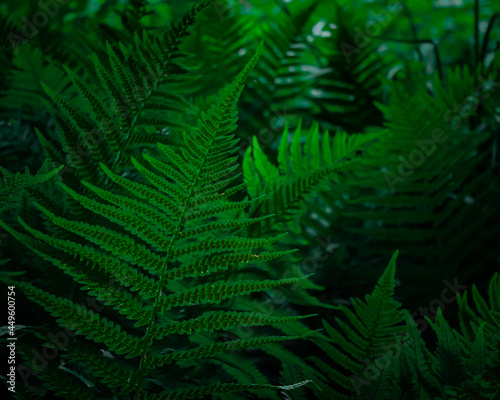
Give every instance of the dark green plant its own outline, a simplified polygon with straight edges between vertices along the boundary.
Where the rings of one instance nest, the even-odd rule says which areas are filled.
[[[421,334],[427,325],[417,324],[407,310],[401,309],[401,303],[394,299],[395,286],[396,252],[372,293],[366,296],[364,301],[360,299],[352,299],[352,307],[338,306],[346,318],[335,318],[337,329],[328,322],[323,321],[327,335],[314,341],[329,358],[314,356],[309,360],[319,369],[321,380],[316,380],[322,390],[317,392],[318,398],[331,399],[425,399],[496,398],[500,393],[499,367],[500,363],[500,295],[500,280],[497,272],[491,280],[489,287],[489,305],[483,300],[474,286],[473,290],[475,303],[480,316],[467,305],[467,291],[459,301],[461,330],[452,329],[444,317],[440,307],[434,320],[425,317],[437,337],[437,345],[434,351],[429,350]]]
[[[16,399],[129,399],[220,398],[225,400],[264,399],[495,399],[499,397],[499,255],[498,106],[498,13],[496,2],[457,2],[337,0],[225,0],[173,2],[83,0],[62,5],[32,37],[13,46],[10,38],[26,34],[23,24],[45,7],[35,0],[1,3],[0,155],[2,159],[0,192],[0,279],[16,291]],[[451,276],[471,288],[431,319],[408,313],[440,294],[442,280]],[[378,276],[380,281],[372,293],[363,297]],[[0,330],[4,338],[13,327],[5,326]]]
[[[363,262],[371,262],[375,256],[387,254],[399,247],[404,261],[415,267],[404,271],[404,277],[416,282],[427,277],[421,271],[422,265],[432,268],[438,265],[441,279],[460,272],[465,280],[496,263],[499,225],[489,223],[498,220],[498,163],[493,105],[499,95],[495,87],[498,69],[493,67],[486,79],[479,69],[473,72],[465,69],[445,70],[448,77],[445,82],[435,76],[432,93],[422,87],[409,94],[394,81],[389,106],[378,104],[385,114],[385,127],[372,132],[346,135],[341,132],[319,134],[316,127],[305,133],[298,127],[290,141],[288,129],[281,136],[276,163],[270,162],[256,141],[247,153],[244,171],[248,181],[256,175],[260,178],[250,183],[252,197],[266,192],[271,195],[257,206],[281,217],[284,212],[291,213],[293,204],[314,187],[314,196],[308,196],[295,213],[295,222],[287,227],[307,237],[312,247],[316,238],[331,235],[353,248],[357,255],[368,253],[367,259],[358,259],[357,268]],[[354,162],[330,184],[317,185],[320,181],[311,178],[325,169],[325,160],[341,159],[349,155]],[[468,106],[471,95],[476,108],[483,107],[483,126],[471,131],[470,122],[476,111]],[[337,154],[331,158],[331,142]],[[481,100],[476,97],[478,87]],[[306,225],[308,230],[299,230]]]
[[[235,107],[246,78],[258,59],[257,53],[230,86],[221,92],[216,102],[201,118],[197,127],[184,135],[185,147],[178,151],[162,144],[158,145],[163,158],[144,155],[149,167],[132,157],[132,162],[146,182],[139,183],[117,175],[102,162],[99,167],[120,191],[100,188],[87,181],[81,181],[93,194],[92,198],[78,193],[62,183],[60,185],[75,201],[98,217],[99,225],[65,218],[35,202],[47,222],[73,234],[72,240],[58,238],[35,229],[18,216],[19,228],[15,229],[0,221],[1,226],[10,234],[26,244],[33,252],[65,272],[91,296],[109,308],[107,312],[95,312],[64,297],[60,297],[29,283],[4,277],[4,282],[17,288],[56,318],[60,327],[73,329],[78,336],[60,350],[71,366],[84,365],[88,371],[117,394],[135,393],[134,399],[151,398],[174,399],[198,397],[202,394],[233,392],[248,389],[273,389],[273,385],[265,383],[215,383],[187,390],[180,382],[160,393],[153,380],[163,366],[216,356],[221,353],[299,338],[291,336],[262,336],[246,340],[239,339],[216,343],[206,343],[207,338],[214,339],[213,331],[281,323],[302,318],[298,316],[276,317],[233,309],[224,300],[297,282],[300,278],[275,280],[227,279],[210,278],[227,270],[237,269],[246,264],[270,260],[281,256],[287,252],[256,252],[258,248],[266,247],[276,241],[277,237],[264,238],[235,235],[249,225],[260,222],[268,216],[253,218],[235,218],[240,210],[249,206],[252,202],[228,200],[242,185],[228,187],[238,176],[233,174],[235,159],[230,157],[236,150],[233,132],[236,127]],[[70,398],[94,398],[91,389],[69,377],[59,380],[55,360],[48,369],[32,366],[49,389],[61,397],[68,397],[68,385],[73,389]],[[170,336],[187,334],[194,347],[183,349],[187,342],[181,339],[170,339],[182,343],[181,349],[166,353],[163,347]],[[85,340],[90,340],[115,355],[116,365],[111,364],[101,353],[98,357]],[[196,317],[181,319],[180,307],[190,314],[191,307],[199,309]],[[110,279],[118,281],[124,290],[110,290],[107,284]],[[132,322],[120,324],[113,321],[115,315],[122,315]],[[138,363],[134,368],[127,365],[127,359],[136,359]],[[99,396],[110,396],[92,384]]]

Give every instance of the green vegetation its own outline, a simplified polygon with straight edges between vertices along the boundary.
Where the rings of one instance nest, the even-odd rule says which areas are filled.
[[[499,115],[498,6],[494,1],[276,0],[231,0],[160,2],[151,0],[25,1],[0,4],[0,57],[3,78],[0,82],[0,266],[0,278],[9,315],[0,333],[10,352],[8,372],[3,376],[12,399],[273,399],[467,400],[500,398],[500,234]]]

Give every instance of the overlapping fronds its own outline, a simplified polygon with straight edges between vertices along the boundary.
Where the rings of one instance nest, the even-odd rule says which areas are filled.
[[[164,34],[156,36],[143,31],[140,35],[136,31],[132,45],[120,44],[118,49],[106,43],[106,57],[98,57],[95,53],[92,58],[100,84],[88,84],[75,72],[66,67],[66,72],[81,96],[74,100],[65,98],[56,87],[41,83],[55,104],[55,108],[49,105],[57,125],[63,150],[69,160],[68,166],[75,169],[79,177],[93,183],[102,183],[106,178],[99,166],[100,162],[114,167],[131,167],[129,151],[140,146],[154,146],[156,142],[172,143],[171,130],[186,128],[190,122],[186,116],[193,113],[196,109],[183,97],[182,84],[191,79],[177,59],[182,56],[179,46],[188,34],[188,29],[194,22],[196,14],[208,4],[202,3],[192,8],[179,23],[173,23]],[[46,150],[47,157],[57,164],[57,160]],[[184,122],[180,122],[179,115],[185,116]]]
[[[262,150],[255,136],[253,146],[247,151],[243,165],[245,178],[248,183],[249,192],[255,199],[267,192],[268,197],[258,202],[254,209],[256,213],[271,213],[275,215],[274,219],[265,221],[268,227],[275,221],[280,222],[286,221],[299,201],[305,197],[312,189],[320,190],[319,185],[324,178],[329,178],[338,183],[338,174],[351,167],[359,158],[359,153],[365,145],[379,137],[380,133],[375,133],[359,135],[350,135],[340,132],[331,137],[328,131],[324,132],[321,139],[318,124],[314,124],[305,134],[300,124],[293,134],[289,133],[287,127],[282,135],[278,151],[278,167],[273,164]]]
[[[301,336],[264,336],[208,344],[204,342],[206,335],[241,327],[255,327],[296,321],[307,316],[275,316],[252,312],[232,311],[226,300],[299,282],[303,277],[259,280],[247,279],[228,280],[220,273],[250,263],[272,259],[285,255],[289,251],[262,251],[281,237],[249,237],[242,235],[242,228],[259,223],[269,217],[265,215],[252,218],[234,218],[236,212],[251,205],[253,201],[231,202],[230,197],[243,186],[231,184],[240,176],[234,173],[236,159],[232,156],[237,150],[233,132],[236,128],[237,115],[235,108],[247,77],[257,61],[261,50],[261,46],[232,84],[221,92],[215,104],[202,114],[197,127],[183,133],[184,146],[178,148],[158,143],[159,158],[145,154],[142,161],[134,157],[130,160],[142,178],[140,182],[119,175],[103,163],[99,164],[103,173],[113,185],[111,190],[83,181],[84,186],[93,194],[90,198],[59,181],[60,186],[79,206],[87,209],[93,217],[88,220],[68,219],[37,203],[47,225],[68,232],[69,238],[60,238],[47,234],[18,217],[18,229],[0,221],[1,226],[35,253],[67,274],[107,310],[106,315],[64,297],[60,297],[31,284],[5,277],[5,281],[21,290],[32,300],[56,318],[59,326],[74,331],[76,338],[68,352],[67,359],[86,366],[112,392],[135,392],[136,399],[151,396],[158,398],[193,398],[203,394],[252,389],[294,389],[294,385],[282,387],[265,382],[249,385],[245,381],[234,383],[217,383],[194,391],[183,389],[179,384],[161,394],[147,382],[149,374],[169,364],[220,357],[224,353],[297,339]],[[85,352],[82,337],[103,347],[119,359],[136,359],[135,373],[125,368],[126,383],[116,376],[108,363]],[[180,341],[183,347],[166,353],[155,343],[166,339]],[[192,318],[181,318],[180,309],[185,309],[197,316]],[[127,318],[124,325],[112,321],[119,313]],[[118,289],[109,286],[109,280],[120,283]],[[48,388],[60,393],[49,378]],[[39,179],[49,179],[49,174]]]
[[[26,117],[32,117],[39,112],[41,101],[49,98],[42,86],[43,82],[49,85],[58,93],[73,93],[69,88],[69,79],[65,77],[62,67],[48,57],[44,57],[42,52],[39,48],[30,46],[29,43],[16,44],[16,51],[12,57],[12,65],[8,88],[0,100],[0,107],[4,109],[16,110],[22,110]],[[8,46],[13,46],[9,42]]]
[[[369,26],[366,13],[358,9],[354,4],[348,8],[339,6],[335,8],[337,16],[334,29],[328,29],[330,36],[320,39],[318,46],[327,61],[322,67],[325,73],[319,75],[312,86],[309,98],[320,110],[315,112],[315,119],[337,130],[344,130],[350,133],[363,132],[366,128],[366,122],[370,121],[368,126],[380,126],[383,121],[382,112],[375,106],[375,102],[383,99],[385,90],[384,83],[389,71],[395,64],[395,59],[391,56],[379,51],[380,43],[376,36],[383,35],[381,23],[374,23],[371,28],[380,30],[375,36],[371,30],[368,34],[360,28]]]
[[[24,174],[16,173],[15,174],[0,166],[0,171],[3,175],[0,181],[0,210],[7,204],[21,203],[23,197],[29,194],[29,189],[39,184],[46,182],[62,170],[62,166],[54,170],[47,173],[38,173],[35,175],[31,175],[27,167]]]
[[[312,2],[294,13],[279,20],[270,19],[254,25],[253,35],[266,42],[266,49],[263,54],[262,61],[253,73],[254,80],[249,84],[249,88],[244,94],[242,101],[242,126],[248,130],[257,131],[267,130],[266,139],[269,134],[269,127],[273,130],[281,129],[289,122],[287,115],[294,118],[293,122],[297,123],[297,115],[306,118],[309,114],[305,100],[312,81],[311,75],[304,67],[311,52],[310,45],[306,40],[307,32],[306,28],[310,18],[317,6],[317,2]]]
[[[338,306],[345,318],[335,318],[338,329],[323,320],[327,334],[321,339],[312,339],[329,358],[313,356],[309,360],[317,369],[321,391],[316,392],[319,399],[348,399],[352,398],[384,400],[398,399],[402,397],[409,399],[438,399],[453,394],[457,398],[464,396],[488,395],[493,398],[500,393],[498,386],[498,359],[499,355],[498,314],[496,310],[498,303],[498,273],[493,277],[490,284],[490,306],[486,305],[475,289],[475,299],[482,316],[493,316],[494,322],[490,325],[467,306],[464,295],[460,304],[462,333],[451,328],[439,307],[434,318],[426,317],[417,322],[408,311],[400,308],[401,304],[393,299],[395,284],[394,280],[396,252],[371,295],[366,295],[366,301],[352,298],[352,307]],[[437,338],[437,345],[434,351],[429,350],[421,335],[427,326],[431,326]],[[478,322],[467,325],[473,318]]]
[[[351,299],[354,310],[341,305],[337,308],[349,318],[349,324],[336,317],[341,330],[332,327],[328,322],[324,321],[325,328],[328,333],[328,340],[313,340],[330,358],[330,364],[332,360],[348,373],[339,372],[337,367],[331,366],[316,358],[311,359],[326,380],[322,386],[326,386],[330,396],[338,391],[338,398],[348,398],[343,393],[354,393],[356,388],[359,384],[355,379],[363,376],[364,369],[385,352],[394,342],[394,338],[400,336],[404,331],[404,317],[400,309],[401,304],[393,299],[395,283],[394,277],[396,268],[397,251],[393,256],[387,268],[381,276],[375,289],[371,294],[367,295],[365,301],[358,299]],[[380,376],[377,385],[385,392],[384,386],[389,384],[390,374],[384,370]],[[340,386],[340,390],[334,387],[328,380],[332,380]]]
[[[471,119],[474,112],[468,105],[481,101],[475,94],[479,85],[481,91],[487,90],[488,81],[474,83],[478,78],[479,71],[471,73],[466,69],[448,70],[448,81],[442,82],[436,75],[433,84],[433,94],[422,89],[410,96],[394,86],[390,105],[383,108],[388,127],[381,139],[368,149],[363,160],[365,168],[356,170],[356,176],[347,182],[356,191],[351,191],[346,187],[344,199],[339,199],[342,205],[348,231],[363,235],[365,244],[375,251],[389,251],[397,245],[403,254],[421,258],[426,262],[437,262],[446,269],[446,274],[452,274],[468,260],[474,259],[474,268],[468,269],[465,279],[479,269],[495,256],[491,249],[496,248],[495,239],[499,226],[491,226],[488,221],[498,219],[498,210],[493,199],[498,198],[498,180],[494,171],[496,162],[491,132],[479,129],[474,131],[470,130]],[[480,96],[483,102],[490,102],[494,98],[490,92]],[[457,103],[462,104],[462,108],[455,108]],[[483,232],[483,236],[478,236],[476,232]],[[368,244],[366,238],[372,238]]]

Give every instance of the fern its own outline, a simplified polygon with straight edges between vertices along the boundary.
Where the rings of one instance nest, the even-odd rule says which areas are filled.
[[[235,9],[227,6],[222,2],[212,2],[211,6],[201,13],[192,30],[197,33],[186,38],[184,49],[189,52],[198,55],[190,60],[186,60],[187,64],[204,72],[191,87],[191,92],[197,96],[206,96],[215,95],[216,88],[227,85],[229,78],[238,73],[242,66],[242,62],[248,50],[252,47],[251,43],[258,39],[253,33],[258,23],[254,16],[236,14]],[[221,9],[222,6],[227,7],[227,13],[221,14],[226,8]],[[244,114],[244,107],[240,107],[240,114]],[[245,96],[248,89],[241,95]]]
[[[20,203],[25,196],[29,195],[29,189],[36,185],[46,182],[62,170],[62,166],[48,173],[39,173],[36,175],[30,175],[28,167],[26,169],[25,174],[17,173],[15,174],[0,166],[0,170],[3,176],[0,182],[0,210],[6,206],[7,204]]]
[[[349,136],[342,132],[337,133],[332,139],[327,130],[320,140],[318,124],[314,124],[306,134],[304,139],[301,123],[291,136],[286,128],[280,142],[278,153],[278,166],[273,165],[262,150],[256,138],[254,136],[253,145],[246,153],[243,166],[245,178],[249,186],[249,192],[255,199],[267,192],[269,197],[257,204],[254,208],[255,212],[271,213],[275,215],[274,221],[284,222],[288,219],[299,201],[314,189],[320,190],[320,183],[327,177],[338,183],[338,175],[347,169],[351,168],[352,163],[358,160],[357,154],[366,144],[381,136],[377,133]],[[272,224],[273,220],[266,220],[267,228]]]
[[[319,347],[342,367],[349,371],[350,377],[341,378],[341,374],[319,360],[315,360],[320,372],[327,377],[334,378],[344,391],[354,393],[354,388],[360,384],[356,381],[362,376],[366,367],[365,362],[371,362],[386,352],[386,347],[394,342],[394,337],[404,333],[403,318],[400,308],[401,304],[393,300],[394,286],[395,262],[397,253],[395,253],[386,270],[379,280],[378,285],[372,293],[366,296],[366,302],[353,298],[354,313],[345,306],[337,307],[347,316],[352,327],[339,319],[337,321],[343,332],[338,331],[324,320],[324,324],[329,336],[328,341],[314,340]],[[384,390],[383,384],[389,384],[383,379],[390,379],[381,372],[380,380],[376,385]],[[330,395],[337,392],[332,388],[328,388]],[[341,391],[338,396],[342,395]]]
[[[332,147],[341,149],[367,141],[360,153],[350,155],[354,161],[331,184],[326,179],[324,188],[316,187],[317,196],[306,197],[299,216],[289,225],[306,237],[311,247],[317,246],[316,239],[331,236],[335,242],[343,243],[354,251],[359,258],[349,260],[353,276],[365,265],[378,263],[377,257],[391,253],[395,247],[400,248],[402,258],[414,266],[405,276],[422,284],[421,277],[426,275],[411,273],[419,266],[432,269],[438,262],[442,277],[460,273],[463,280],[469,279],[471,275],[487,268],[490,262],[495,262],[498,225],[488,223],[498,218],[494,205],[498,194],[498,182],[495,170],[496,160],[495,139],[489,130],[478,129],[473,135],[469,130],[468,119],[457,116],[462,122],[460,127],[445,123],[442,118],[453,116],[454,104],[462,104],[474,91],[474,82],[480,71],[447,70],[447,79],[442,81],[435,75],[432,94],[423,87],[410,94],[394,83],[389,106],[379,104],[387,120],[385,129],[363,134],[336,135],[339,141]],[[272,163],[254,162],[247,154],[246,175],[247,181],[256,175],[270,187],[280,174]],[[325,156],[313,146],[302,149],[298,138],[296,148],[305,153],[305,164],[312,171]],[[278,192],[268,209],[287,210]],[[408,162],[418,152],[421,156],[416,166],[409,169]],[[446,142],[436,143],[432,137],[433,132],[440,133]],[[314,127],[303,141],[313,143]],[[484,101],[485,107],[494,99],[494,92]],[[297,189],[288,195],[301,192]],[[434,104],[430,108],[422,104]],[[278,215],[280,211],[270,211]]]
[[[437,346],[434,352],[428,350],[416,323],[407,310],[400,309],[400,303],[393,299],[395,284],[394,280],[396,251],[372,294],[366,296],[366,302],[352,298],[353,309],[342,306],[337,307],[346,318],[335,318],[340,330],[323,321],[327,333],[323,339],[312,339],[330,359],[310,357],[310,361],[317,369],[317,381],[322,391],[316,393],[319,398],[399,399],[403,396],[408,399],[429,399],[446,398],[451,394],[460,399],[460,393],[472,396],[482,393],[494,396],[498,394],[498,378],[494,378],[499,352],[498,324],[488,327],[486,322],[479,320],[470,338],[450,327],[439,308],[434,321],[425,317],[437,336]],[[493,308],[498,301],[498,278],[496,274],[491,281]],[[477,318],[464,302],[459,302],[461,315],[470,314]],[[496,316],[495,311],[486,309],[484,311]],[[466,326],[462,320],[462,330]],[[308,372],[310,377],[316,374]]]
[[[4,162],[0,182],[0,280],[16,289],[17,378],[15,398],[134,399],[218,398],[223,400],[264,399],[321,399],[422,400],[497,399],[500,395],[500,313],[498,273],[488,282],[480,279],[498,266],[498,89],[497,26],[499,18],[494,2],[389,4],[384,0],[292,1],[229,0],[178,2],[122,1],[69,4],[14,2],[3,4],[0,18],[2,79],[0,83],[0,155]],[[414,320],[411,312],[433,293],[440,294],[445,276],[471,288],[431,318]],[[25,36],[31,18],[39,30],[16,50],[11,43],[12,33]],[[392,258],[371,294],[365,295],[366,282],[375,281],[391,254]],[[268,44],[253,57],[248,55],[261,40]],[[2,326],[0,336],[11,334],[12,326]],[[46,13],[51,23],[39,26]]]
[[[94,194],[95,200],[80,194],[64,184],[59,184],[75,201],[95,214],[104,225],[62,218],[41,205],[36,205],[50,224],[72,233],[74,238],[69,240],[55,238],[31,227],[19,217],[19,224],[27,233],[22,232],[1,222],[2,227],[18,239],[24,241],[31,250],[72,276],[89,294],[134,322],[134,327],[144,327],[142,336],[102,315],[63,297],[56,296],[31,284],[3,278],[25,292],[27,296],[57,318],[58,324],[126,359],[139,359],[139,369],[133,374],[136,385],[120,383],[103,361],[102,368],[93,372],[104,383],[125,393],[135,390],[135,398],[191,398],[207,393],[232,391],[250,388],[270,389],[273,385],[215,384],[192,391],[165,391],[161,394],[149,394],[143,378],[162,366],[187,360],[214,357],[225,352],[298,338],[298,336],[269,336],[194,347],[163,355],[153,343],[173,334],[190,334],[196,344],[205,333],[241,326],[262,326],[296,320],[304,317],[274,317],[250,312],[209,311],[205,305],[217,305],[227,299],[293,283],[301,278],[274,280],[210,280],[196,285],[197,280],[216,271],[235,267],[242,261],[261,258],[272,259],[284,253],[257,253],[256,249],[273,243],[277,238],[249,238],[230,235],[235,229],[261,222],[265,217],[249,219],[219,219],[219,216],[230,216],[233,211],[248,206],[251,202],[232,202],[227,199],[234,191],[225,188],[237,177],[232,174],[234,159],[224,158],[235,151],[232,133],[236,127],[235,105],[241,93],[245,79],[257,61],[258,54],[253,57],[231,85],[223,91],[215,104],[202,115],[197,128],[184,136],[186,146],[179,152],[159,143],[162,159],[146,155],[150,168],[133,157],[132,162],[143,177],[145,183],[138,183],[117,175],[102,163],[100,167],[116,188],[121,187],[130,194],[98,188],[87,182],[83,182]],[[81,339],[77,339],[75,350],[68,348],[68,358],[88,365],[91,372],[99,360],[83,353]],[[206,311],[195,318],[175,322],[176,308],[197,306]],[[130,290],[109,290],[105,285],[108,275]],[[193,284],[180,284],[189,277]],[[61,392],[49,382],[48,388]],[[75,264],[70,262],[73,257],[81,262]],[[127,233],[117,229],[121,225]],[[132,376],[129,371],[123,376]]]
[[[369,121],[369,126],[379,126],[384,119],[374,103],[384,97],[385,88],[384,79],[387,74],[396,63],[392,56],[379,52],[377,36],[382,34],[375,35],[375,40],[370,37],[365,36],[360,43],[359,29],[368,25],[365,11],[358,10],[353,3],[348,7],[336,6],[336,27],[330,33],[331,37],[321,38],[318,46],[327,61],[322,66],[326,72],[318,77],[312,86],[310,100],[318,109],[315,113],[315,119],[319,122],[325,123],[327,127],[352,133],[363,131],[366,127],[365,121]]]
[[[73,92],[68,88],[69,84],[69,79],[64,76],[64,72],[60,66],[50,58],[44,57],[41,50],[35,47],[33,48],[28,44],[24,44],[19,47],[12,60],[12,68],[14,71],[10,80],[8,89],[3,97],[0,101],[0,107],[13,110],[22,109],[26,117],[37,119],[40,101],[49,99],[42,86],[42,82],[45,82],[52,87],[56,92],[63,94],[72,95]]]
[[[95,53],[92,57],[100,86],[104,87],[104,92],[97,92],[96,87],[88,84],[73,71],[66,67],[68,75],[84,101],[68,101],[54,88],[44,84],[44,88],[57,107],[48,106],[58,127],[62,148],[67,155],[69,167],[74,168],[80,177],[90,182],[97,183],[101,182],[107,178],[97,166],[101,162],[116,167],[130,166],[130,154],[126,150],[142,145],[151,146],[158,141],[165,143],[172,143],[166,133],[173,128],[187,128],[186,123],[176,123],[173,115],[180,112],[194,112],[193,107],[182,96],[180,87],[174,95],[169,89],[188,79],[182,76],[186,72],[175,59],[180,57],[179,45],[187,34],[188,27],[193,24],[195,15],[208,4],[204,3],[196,6],[186,14],[179,24],[174,23],[162,37],[152,37],[144,31],[140,37],[136,32],[132,46],[120,44],[118,52],[108,43],[106,47],[107,60],[100,59]],[[58,164],[53,150],[45,147],[45,153],[49,160]]]
[[[486,250],[481,255],[475,251],[480,245],[480,239],[475,237],[475,232],[482,229],[489,238],[494,236],[495,228],[488,227],[488,220],[496,217],[496,211],[488,205],[490,200],[480,200],[496,198],[497,181],[491,165],[487,166],[486,158],[491,156],[491,145],[481,151],[481,146],[491,141],[490,133],[479,131],[473,136],[464,125],[460,128],[443,123],[443,118],[448,116],[455,102],[463,102],[473,91],[476,72],[454,70],[449,72],[448,82],[441,82],[435,77],[433,95],[422,89],[410,98],[400,90],[394,90],[390,107],[382,107],[386,114],[388,130],[378,142],[368,150],[363,163],[367,166],[348,183],[361,189],[355,193],[350,193],[348,198],[341,203],[345,204],[343,214],[352,221],[362,219],[365,226],[347,227],[348,231],[373,238],[370,248],[384,251],[395,246],[400,247],[402,252],[413,257],[422,257],[427,264],[432,259],[437,259],[440,265],[447,265],[446,274],[453,274],[476,254],[481,258],[474,260],[475,269],[468,270],[468,275],[478,270],[495,255]],[[429,146],[431,141],[435,150],[416,165],[413,171],[403,166],[402,158],[408,160],[418,149],[416,142]],[[441,132],[447,143],[436,142],[432,139],[433,132]],[[418,105],[423,102],[436,105],[432,108],[423,108]],[[382,221],[381,225],[372,224],[368,229],[366,221]],[[455,235],[455,229],[467,226],[460,235]],[[460,89],[453,89],[459,81],[464,82]]]
[[[479,316],[468,304],[468,292],[466,291],[461,295],[457,296],[460,311],[459,316],[460,326],[464,335],[469,341],[473,341],[477,332],[482,325],[481,334],[489,344],[494,344],[498,337],[498,326],[499,322],[498,315],[500,311],[499,295],[500,287],[500,278],[497,272],[490,281],[488,289],[489,304],[481,295],[475,285],[472,286],[472,295],[476,310],[479,312]]]
[[[305,39],[307,32],[306,27],[318,4],[316,1],[296,9],[293,15],[288,14],[285,18],[276,20],[267,16],[261,16],[261,23],[254,25],[253,36],[266,42],[267,48],[263,54],[261,62],[252,75],[256,78],[249,83],[249,87],[242,99],[242,127],[248,131],[258,131],[266,135],[274,135],[269,131],[269,127],[274,131],[281,131],[286,123],[293,123],[287,117],[281,118],[281,113],[290,114],[295,123],[297,116],[308,119],[309,113],[306,107],[307,93],[312,81],[304,66],[308,61],[312,51],[309,44]]]

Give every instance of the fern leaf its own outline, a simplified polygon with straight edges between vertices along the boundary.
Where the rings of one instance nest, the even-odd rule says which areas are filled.
[[[405,340],[406,346],[402,349],[407,359],[406,364],[410,371],[411,383],[413,387],[412,392],[417,399],[434,399],[433,394],[439,393],[440,384],[434,375],[428,360],[428,351],[418,329],[416,323],[405,309],[406,326],[408,330]],[[402,382],[401,386],[405,386],[405,382]]]
[[[432,327],[436,332],[438,339],[438,344],[435,356],[436,358],[435,363],[433,367],[438,374],[442,385],[459,386],[460,382],[464,379],[465,373],[459,345],[443,315],[441,309],[439,309],[434,323],[427,318]]]
[[[476,333],[476,338],[472,346],[471,351],[471,371],[473,376],[482,374],[484,372],[489,361],[489,353],[487,347],[486,341],[484,335],[484,328],[486,323],[484,321],[479,327]]]
[[[358,299],[352,299],[354,311],[350,312],[344,305],[336,308],[346,314],[354,329],[337,317],[336,320],[343,332],[336,329],[326,322],[324,324],[329,336],[326,340],[312,339],[328,356],[351,374],[350,380],[338,378],[334,381],[350,393],[356,389],[359,395],[359,387],[367,385],[356,383],[360,378],[363,383],[363,373],[367,365],[377,369],[381,373],[376,377],[381,381],[369,384],[367,389],[371,398],[384,398],[387,394],[394,375],[393,367],[386,361],[380,368],[378,358],[385,355],[388,346],[394,344],[394,338],[404,332],[404,328],[401,324],[404,320],[399,303],[393,299],[395,283],[394,277],[395,271],[395,262],[398,252],[395,252],[373,292],[365,297],[365,302]],[[323,365],[322,369],[326,371]]]
[[[315,123],[306,133],[304,150],[302,148],[303,130],[300,121],[291,138],[287,127],[282,135],[278,153],[278,166],[274,166],[261,149],[255,138],[252,147],[247,150],[243,163],[245,181],[249,183],[249,193],[255,198],[265,192],[269,196],[263,201],[257,203],[253,212],[275,213],[275,221],[286,221],[292,208],[313,189],[319,189],[319,184],[328,177],[334,178],[344,170],[351,167],[356,158],[356,153],[365,147],[369,143],[380,137],[380,133],[374,133],[363,135],[350,135],[340,132],[335,135],[332,144],[327,131],[320,141],[318,125]],[[268,230],[272,223],[271,219],[263,227]],[[250,183],[256,177],[260,178]]]

